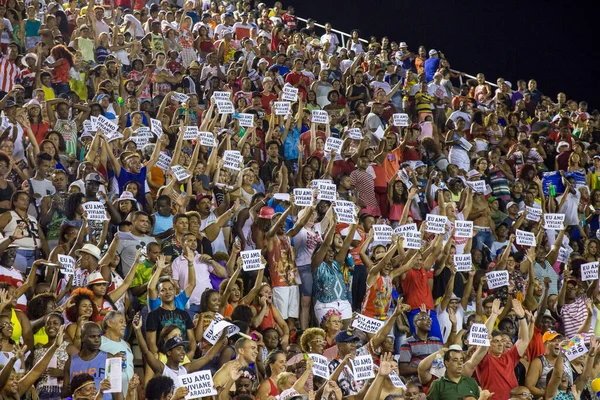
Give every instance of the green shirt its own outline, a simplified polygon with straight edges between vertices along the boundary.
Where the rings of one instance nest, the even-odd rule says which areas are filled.
[[[480,393],[478,384],[473,378],[461,376],[461,380],[457,383],[448,379],[445,375],[431,384],[427,397],[428,400],[455,400],[467,396],[471,396],[478,398]]]
[[[147,285],[151,279],[153,266],[146,261],[143,263],[139,264],[136,268],[133,282],[132,287],[137,287]],[[143,295],[139,297],[139,301],[142,306],[147,305],[147,295]]]

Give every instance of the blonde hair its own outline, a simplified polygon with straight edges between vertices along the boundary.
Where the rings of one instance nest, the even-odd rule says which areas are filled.
[[[309,328],[304,331],[304,332],[301,337],[300,341],[301,343],[301,347],[304,352],[309,352],[309,343],[317,336],[322,336],[325,340],[326,336],[326,332],[323,329],[319,328]]]
[[[288,386],[288,382],[291,377],[295,377],[295,374],[290,372],[282,372],[277,376],[276,383],[277,388],[280,393],[284,391],[285,389],[289,389],[285,386]]]

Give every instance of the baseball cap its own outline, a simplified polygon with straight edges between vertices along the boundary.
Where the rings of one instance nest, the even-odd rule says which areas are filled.
[[[335,338],[336,343],[346,343],[355,341],[359,341],[360,339],[351,332],[353,331],[346,330],[338,333]]]
[[[416,169],[420,167],[425,167],[426,165],[426,164],[419,160],[414,163],[414,168]]]
[[[488,203],[491,203],[499,199],[495,198],[497,197],[491,196],[488,199]]]
[[[90,173],[85,177],[85,181],[88,182],[96,182],[103,183],[104,181],[104,180],[100,174],[96,173]]]
[[[404,47],[408,47],[406,42],[400,42],[399,46],[400,48]]]
[[[461,346],[457,344],[452,344],[454,345],[449,346],[448,351],[458,351],[462,352],[463,350]]]
[[[164,345],[164,351],[167,352],[177,347],[181,346],[185,346],[189,345],[190,341],[185,341],[179,337],[176,336],[167,340]]]
[[[512,206],[515,205],[513,206],[517,206],[517,204],[516,203],[511,201],[511,202],[508,203],[506,207],[506,209],[508,209]]]
[[[437,50],[433,49],[432,48],[429,52],[429,56],[432,56],[438,54]]]
[[[550,330],[546,332],[545,332],[542,339],[543,339],[543,343],[553,340],[557,337],[562,337],[562,335],[556,331]]]
[[[263,206],[260,210],[258,216],[259,218],[268,219],[272,219],[275,213],[274,209],[270,207],[266,206]]]

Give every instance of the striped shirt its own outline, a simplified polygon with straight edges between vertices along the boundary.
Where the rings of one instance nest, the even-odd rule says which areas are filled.
[[[524,156],[522,151],[518,151],[513,154],[511,158],[515,163],[515,171],[519,170],[521,166],[527,163],[533,165],[542,164],[544,161],[540,154],[534,149],[530,149],[528,153]]]
[[[585,320],[587,316],[587,311],[585,302],[586,296],[578,296],[573,303],[564,305],[560,310],[560,315],[564,324],[565,336],[569,339],[576,335],[578,330]],[[589,333],[593,334],[595,325],[593,322],[590,326]]]
[[[352,171],[350,175],[352,184],[355,188],[358,193],[358,197],[364,202],[367,207],[378,207],[378,203],[375,194],[374,185],[374,181],[373,176],[363,170],[357,169]]]
[[[438,351],[443,347],[443,343],[439,338],[432,336],[428,337],[427,341],[424,341],[417,337],[411,336],[401,345],[398,363],[402,363],[407,364],[412,367],[417,367],[420,362],[428,356]]]
[[[4,57],[0,58],[0,91],[7,93],[11,91],[16,82],[16,79],[20,77],[20,70],[14,62],[9,60],[5,55]]]

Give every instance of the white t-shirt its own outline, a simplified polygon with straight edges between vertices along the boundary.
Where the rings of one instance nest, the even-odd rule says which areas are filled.
[[[222,229],[221,229],[217,237],[211,244],[212,249],[214,254],[218,252],[222,252],[228,254],[229,253],[225,244],[225,241]],[[200,230],[203,230],[209,225],[216,222],[217,217],[212,210],[207,218],[201,220]]]
[[[11,36],[13,32],[13,28],[11,22],[7,18],[3,18],[4,22],[4,29],[2,30],[1,37],[1,43],[11,43]]]
[[[565,214],[565,223],[568,225],[579,225],[579,220],[577,210],[581,195],[578,189],[574,192],[576,194],[568,193],[558,197],[557,200],[560,203],[563,197],[567,196],[565,202],[561,208],[560,208],[559,212]]]
[[[323,241],[320,234],[314,231],[310,233],[304,226],[294,238],[293,236],[293,243],[296,250],[296,265],[299,266],[310,265],[312,257],[317,245]]]
[[[443,341],[445,344],[451,332],[451,326],[452,324],[449,319],[449,315],[446,310],[441,309],[440,304],[436,308],[437,317],[440,327],[442,333]],[[457,324],[456,329],[457,329],[456,333],[462,329],[463,325],[464,314],[465,312],[460,302],[456,311],[456,318]]]
[[[329,47],[328,52],[329,54],[333,54],[337,45],[338,47],[340,43],[335,33],[331,33],[327,34],[327,33],[322,35],[320,40],[322,46],[325,42],[329,42],[331,44]]]

